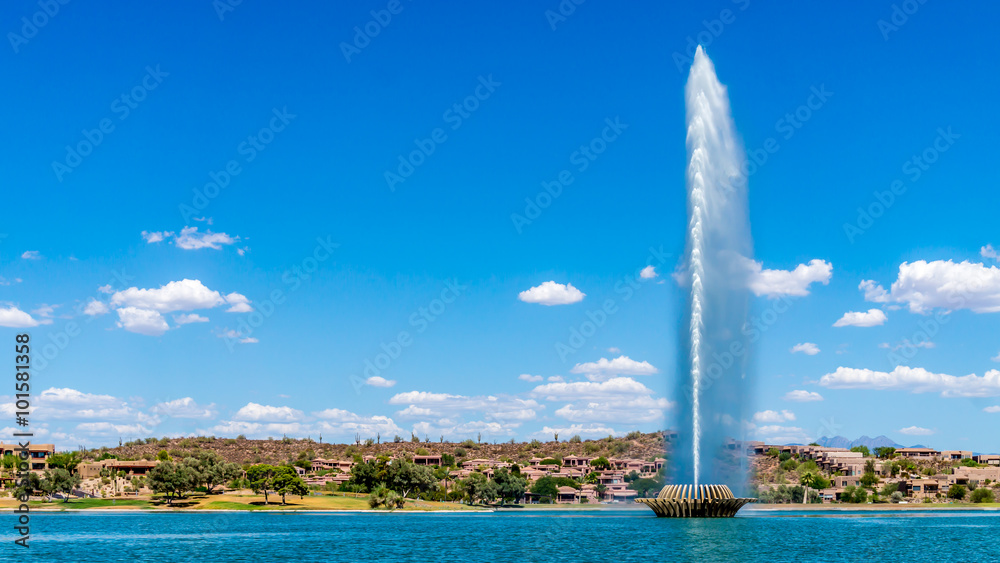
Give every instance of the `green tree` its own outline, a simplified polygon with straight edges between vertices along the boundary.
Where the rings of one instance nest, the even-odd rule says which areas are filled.
[[[539,500],[542,501],[552,502],[557,498],[559,485],[557,483],[556,479],[550,476],[543,476],[534,482],[531,488],[531,492],[539,496]]]
[[[851,485],[846,487],[845,488],[841,497],[844,502],[860,504],[866,503],[868,499],[868,492],[864,487]]]
[[[527,479],[510,472],[505,468],[500,468],[494,474],[493,480],[497,487],[498,496],[505,502],[509,500],[515,502],[522,498],[527,488]]]
[[[959,500],[963,500],[967,494],[967,490],[965,486],[958,484],[952,484],[947,493],[948,498]]]
[[[241,476],[241,469],[238,464],[226,462],[217,452],[207,451],[203,451],[198,454],[190,464],[197,473],[199,480],[199,484],[204,484],[209,494],[213,492],[214,488]]]
[[[49,470],[45,470],[45,478],[41,481],[41,489],[48,495],[56,493],[64,493],[66,496],[63,502],[67,502],[69,498],[69,493],[80,485],[81,479],[80,477],[71,473],[65,468],[61,467]]]
[[[633,481],[630,485],[632,489],[636,491],[640,497],[648,497],[651,492],[655,494],[663,487],[663,483],[657,479],[645,478],[641,478]]]
[[[157,493],[162,493],[166,495],[168,505],[172,504],[173,499],[183,497],[185,493],[194,489],[198,484],[198,476],[191,466],[187,464],[169,461],[159,463],[151,469],[148,475],[149,485],[152,490]]]
[[[861,486],[862,485],[870,488],[876,486],[879,482],[879,478],[875,473],[871,472],[865,472],[860,479]]]
[[[268,494],[268,490],[274,490],[276,477],[287,474],[297,475],[291,466],[277,466],[266,464],[251,465],[247,470],[247,478],[250,482],[250,488],[257,494],[263,493],[265,497],[265,505],[269,503]]]
[[[854,452],[858,452],[862,453],[864,457],[870,457],[871,453],[868,447],[864,445],[860,445],[851,448],[850,451]]]
[[[49,468],[55,469],[59,468],[64,469],[72,473],[82,460],[78,452],[73,452],[52,454],[48,459],[48,464]]]
[[[438,483],[438,479],[434,475],[433,470],[425,466],[418,466],[412,463],[400,460],[396,460],[387,466],[385,484],[392,490],[400,492],[404,498],[412,491],[416,493],[432,490]]]
[[[896,448],[892,447],[875,447],[874,452],[875,456],[881,459],[890,459],[895,455]]]
[[[280,495],[282,505],[286,505],[286,494],[300,495],[300,499],[309,493],[309,489],[304,480],[295,473],[289,471],[285,471],[274,477],[272,485],[276,493]]]
[[[602,456],[590,461],[590,466],[596,470],[606,470],[610,469],[611,465],[609,461],[604,457]]]
[[[468,478],[460,482],[460,489],[464,491],[471,503],[481,502],[485,503],[496,499],[499,495],[499,491],[497,485],[493,482],[489,480],[481,473],[476,472],[469,475]]]
[[[16,481],[16,485],[14,493],[15,498],[28,497],[36,491],[43,491],[41,479],[35,472],[29,472],[23,478]]]
[[[974,503],[992,503],[994,500],[994,496],[993,492],[988,489],[984,488],[979,488],[972,492],[971,498],[970,500]]]

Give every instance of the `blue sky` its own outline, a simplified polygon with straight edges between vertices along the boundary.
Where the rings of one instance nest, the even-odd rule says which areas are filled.
[[[210,1],[153,4],[110,12],[72,1],[49,17],[37,2],[9,1],[2,9],[7,148],[3,153],[5,212],[0,234],[0,338],[27,331],[36,343],[33,426],[40,438],[67,448],[148,436],[191,434],[322,437],[329,442],[392,434],[497,440],[604,435],[669,425],[684,290],[671,275],[680,267],[686,221],[683,87],[694,45],[703,43],[730,95],[734,120],[755,165],[749,181],[750,217],[759,272],[748,272],[757,316],[779,307],[753,352],[757,377],[751,438],[801,443],[823,435],[886,435],[901,443],[1000,452],[995,428],[1000,419],[1000,276],[996,211],[997,44],[978,24],[1000,16],[994,4],[851,3],[835,7],[722,1],[686,6],[584,2],[562,17],[559,2],[453,8],[404,0],[332,6],[241,4],[224,11]],[[591,318],[601,320],[589,336],[570,340]],[[1,437],[14,432],[8,404]]]

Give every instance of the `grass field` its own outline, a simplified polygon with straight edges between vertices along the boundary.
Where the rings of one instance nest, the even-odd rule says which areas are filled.
[[[265,510],[269,511],[286,510],[370,510],[367,496],[353,497],[327,495],[299,497],[287,496],[285,505],[280,504],[281,500],[280,496],[272,494],[268,497],[269,504],[265,505],[263,495],[239,495],[235,494],[215,495],[194,494],[182,499],[173,501],[169,507],[162,499],[135,498],[123,499],[74,499],[67,502],[56,500],[51,502],[33,501],[29,502],[30,509],[61,510],[106,509],[139,509],[162,510],[184,509],[197,510],[239,510],[250,511]],[[459,504],[412,500],[407,501],[404,511],[480,511],[485,509]],[[18,503],[12,498],[2,498],[0,502],[0,510],[15,508]]]

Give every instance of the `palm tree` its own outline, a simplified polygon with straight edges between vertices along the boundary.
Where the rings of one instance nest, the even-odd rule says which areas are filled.
[[[814,485],[817,477],[814,473],[810,472],[805,472],[800,478],[800,484],[802,484],[804,488],[803,497],[803,504],[808,504],[808,496],[809,488]]]

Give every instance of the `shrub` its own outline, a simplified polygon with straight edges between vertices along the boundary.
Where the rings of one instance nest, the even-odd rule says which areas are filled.
[[[586,454],[592,454],[596,453],[600,450],[600,446],[595,443],[591,442],[587,442],[584,446],[584,450]]]
[[[467,451],[463,448],[461,447],[457,447],[454,452],[455,453],[455,457],[464,457],[467,455]]]
[[[967,493],[967,490],[965,486],[958,484],[953,484],[949,489],[947,493],[948,498],[959,500],[964,499]]]
[[[631,431],[626,435],[626,439],[631,440],[637,440],[641,438],[642,437],[642,433],[638,431]]]
[[[784,461],[780,465],[780,469],[787,471],[792,471],[796,469],[798,465],[797,461],[793,459],[789,459]]]
[[[471,439],[467,439],[461,443],[461,445],[467,448],[475,449],[477,445],[476,442]]]
[[[570,438],[569,443],[581,443],[582,441],[581,437],[579,435],[575,435]]]
[[[784,462],[788,460],[792,457],[791,453],[787,452],[783,452],[779,454],[778,458],[780,462]]]
[[[429,451],[425,448],[421,447],[422,448],[417,448],[415,452],[415,455],[419,455],[424,456],[429,455]]]
[[[971,499],[972,503],[990,503],[994,501],[994,497],[993,492],[988,489],[984,488],[979,488],[972,492]]]

